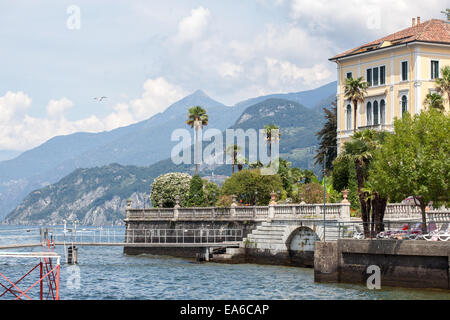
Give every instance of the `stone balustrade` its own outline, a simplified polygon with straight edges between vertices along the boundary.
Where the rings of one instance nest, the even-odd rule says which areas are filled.
[[[189,220],[206,219],[254,220],[283,219],[298,219],[299,217],[310,218],[316,218],[323,217],[324,209],[324,204],[286,204],[281,205],[257,206],[235,206],[222,208],[218,207],[163,208],[150,208],[142,209],[127,207],[126,220],[144,219],[153,220],[162,220],[185,219]],[[325,215],[330,219],[350,219],[350,205],[345,203],[338,203],[334,204],[326,204],[325,209]]]
[[[216,207],[164,208],[147,208],[143,209],[135,208],[131,208],[131,204],[127,207],[126,220],[142,219],[147,220],[201,220],[205,219],[222,220],[248,220],[263,221],[273,219],[297,219],[301,218],[308,219],[322,218],[324,213],[324,204],[280,204],[265,206],[246,206]],[[393,203],[387,205],[384,219],[387,220],[417,219],[421,217],[420,208],[410,205]],[[325,215],[327,219],[350,220],[350,203],[329,203],[325,205]],[[431,209],[426,211],[428,218],[435,221],[446,220],[450,220],[450,209]]]
[[[420,207],[412,205],[406,204],[392,203],[387,205],[385,213],[384,219],[414,219],[421,218],[421,212]],[[432,209],[426,209],[427,217],[433,220],[435,219],[439,220],[443,218],[448,219],[450,216],[450,208],[432,208]]]

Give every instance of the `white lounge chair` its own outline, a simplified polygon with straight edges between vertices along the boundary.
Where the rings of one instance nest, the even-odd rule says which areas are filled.
[[[447,231],[448,227],[448,223],[443,223],[439,229],[437,229],[436,224],[432,222],[432,223],[429,224],[429,230],[428,234],[425,234],[420,237],[428,241],[438,241],[440,235],[445,235],[445,234]]]
[[[438,236],[439,240],[444,241],[448,241],[450,238],[450,225],[447,224],[447,230],[443,231]]]
[[[365,238],[364,235],[363,231],[361,229],[358,225],[356,225],[354,226],[356,231],[353,236],[354,239],[363,239]]]

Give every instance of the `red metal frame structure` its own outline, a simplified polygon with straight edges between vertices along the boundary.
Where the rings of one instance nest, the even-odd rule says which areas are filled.
[[[33,288],[39,284],[39,293],[40,300],[59,300],[60,259],[60,256],[54,252],[54,242],[47,240],[43,242],[44,252],[0,252],[0,258],[6,257],[21,258],[39,258],[40,262],[36,265],[17,281],[13,282],[0,272],[0,286],[5,290],[0,293],[0,298],[7,293],[13,294],[15,300],[21,300],[26,298],[30,300],[32,299],[27,293]],[[25,290],[20,289],[18,286],[20,282],[31,274],[39,268],[39,280],[38,280]],[[56,259],[56,266],[53,267],[53,259]],[[2,280],[7,280],[6,284],[2,284]]]

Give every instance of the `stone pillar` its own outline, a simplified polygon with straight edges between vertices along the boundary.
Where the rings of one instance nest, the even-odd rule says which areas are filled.
[[[175,221],[178,219],[179,213],[178,209],[180,208],[179,202],[180,198],[179,195],[176,195],[175,200],[176,203],[174,207],[174,215],[173,217]]]
[[[323,210],[322,212],[321,207],[319,204],[316,204],[315,207],[315,213],[316,215],[320,215],[323,214]]]
[[[351,219],[350,212],[350,204],[347,200],[347,203],[345,203],[341,202],[340,210],[339,215],[339,220],[348,221]]]
[[[349,190],[347,189],[343,190],[342,191],[343,199],[341,202],[340,210],[339,215],[339,219],[342,220],[350,220],[351,216],[350,215],[350,203],[347,198],[348,196]]]
[[[315,242],[314,257],[314,282],[324,283],[329,282],[339,282],[339,259],[338,246],[337,242],[322,242],[319,241]]]
[[[232,202],[230,210],[231,217],[235,217],[236,215],[237,200],[237,196],[235,195],[230,196],[232,197]]]
[[[271,195],[271,200],[269,203],[268,213],[268,217],[267,221],[270,222],[274,219],[275,215],[275,208],[273,208],[277,205],[276,198],[276,194],[277,193],[273,192],[269,195]]]

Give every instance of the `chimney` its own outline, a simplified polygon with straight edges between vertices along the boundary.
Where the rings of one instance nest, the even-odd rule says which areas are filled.
[[[420,18],[418,15],[417,20],[417,25],[421,24],[420,23]]]
[[[412,27],[416,26],[415,25],[415,18],[412,18]]]

